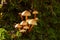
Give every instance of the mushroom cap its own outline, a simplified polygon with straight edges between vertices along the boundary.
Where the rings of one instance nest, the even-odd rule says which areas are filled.
[[[27,22],[25,21],[23,21],[19,24],[22,25],[27,25]]]
[[[33,13],[34,14],[38,14],[38,11],[34,10]]]
[[[29,27],[28,26],[24,26],[23,29],[29,29]]]
[[[23,27],[19,24],[17,24],[16,23],[15,28],[21,28]]]
[[[23,11],[21,15],[24,16],[31,16],[31,13],[29,11],[25,10],[26,11]]]
[[[19,31],[22,33],[26,32],[26,30],[22,29]]]
[[[37,21],[38,19],[36,16],[35,20]]]
[[[36,21],[33,19],[29,19],[25,22],[28,22],[28,24],[35,25],[37,25]]]

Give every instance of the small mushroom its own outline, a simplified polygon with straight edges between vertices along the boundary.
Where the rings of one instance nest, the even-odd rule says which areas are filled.
[[[20,29],[21,28],[23,27],[19,24],[16,24],[15,27],[16,28]]]
[[[29,26],[24,26],[23,29],[29,29]]]
[[[27,20],[27,21],[29,25],[29,29],[28,32],[30,32],[34,25],[37,25],[36,21],[34,19],[31,19]],[[31,26],[30,27],[30,25],[31,25]]]
[[[25,29],[21,29],[20,32],[23,33],[27,31]]]
[[[34,14],[34,18],[36,18],[36,14],[38,14],[38,11],[34,10],[33,13]]]
[[[22,21],[23,19],[23,15],[22,17],[21,13],[17,13],[20,15],[21,19]]]
[[[21,15],[24,16],[25,16],[25,20],[27,20],[29,15],[30,17],[31,15],[29,11],[25,10],[26,11],[23,11]]]
[[[26,21],[22,21],[20,24],[20,25],[25,26],[27,25],[27,22]]]

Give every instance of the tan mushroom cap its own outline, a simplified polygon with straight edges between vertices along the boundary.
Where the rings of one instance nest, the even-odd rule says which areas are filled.
[[[31,16],[31,13],[29,11],[25,10],[26,11],[23,11],[21,15],[24,16]]]
[[[35,20],[37,21],[38,19],[36,16]]]
[[[36,21],[33,19],[29,19],[25,22],[28,22],[28,24],[35,25],[37,25]]]
[[[15,28],[21,28],[23,27],[19,24],[17,24],[16,23]]]
[[[33,13],[34,14],[38,14],[38,11],[34,10]]]
[[[19,31],[22,33],[26,32],[26,30],[22,29]]]
[[[29,29],[29,26],[24,26],[23,29]]]
[[[29,24],[25,21],[23,21],[19,24],[22,25],[26,25]]]

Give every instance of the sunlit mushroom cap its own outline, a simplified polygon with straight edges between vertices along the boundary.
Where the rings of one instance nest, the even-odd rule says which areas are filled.
[[[28,24],[35,25],[37,25],[36,21],[33,19],[30,19],[25,22],[28,22]]]
[[[28,26],[24,26],[23,29],[29,29],[29,27]]]
[[[33,13],[34,14],[38,14],[38,11],[34,10]]]
[[[22,25],[27,25],[27,22],[25,21],[23,21],[19,24]]]
[[[26,30],[22,29],[19,31],[22,33],[26,32]]]
[[[25,10],[26,11],[23,11],[21,15],[24,16],[31,16],[31,13],[29,11]]]
[[[15,28],[21,28],[23,27],[19,24],[17,24],[16,23]]]

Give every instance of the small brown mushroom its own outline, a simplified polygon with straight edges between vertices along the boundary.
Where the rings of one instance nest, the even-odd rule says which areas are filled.
[[[21,28],[23,27],[19,24],[16,24],[15,27],[16,28],[20,29]]]
[[[29,15],[30,17],[31,15],[29,11],[25,10],[26,11],[23,11],[21,15],[24,16],[25,16],[25,20],[27,20]]]
[[[31,19],[27,20],[27,21],[29,25],[29,29],[28,32],[30,32],[34,25],[37,25],[36,21],[34,19]],[[31,26],[30,27],[30,25],[31,25]]]
[[[23,16],[20,14],[22,13],[18,13],[21,18],[21,20],[23,20]]]
[[[20,25],[25,26],[27,25],[27,22],[26,21],[22,21],[20,24]]]
[[[36,14],[38,14],[38,11],[34,10],[33,13],[34,14],[34,18],[36,18]]]
[[[24,26],[23,29],[29,29],[29,26]]]

